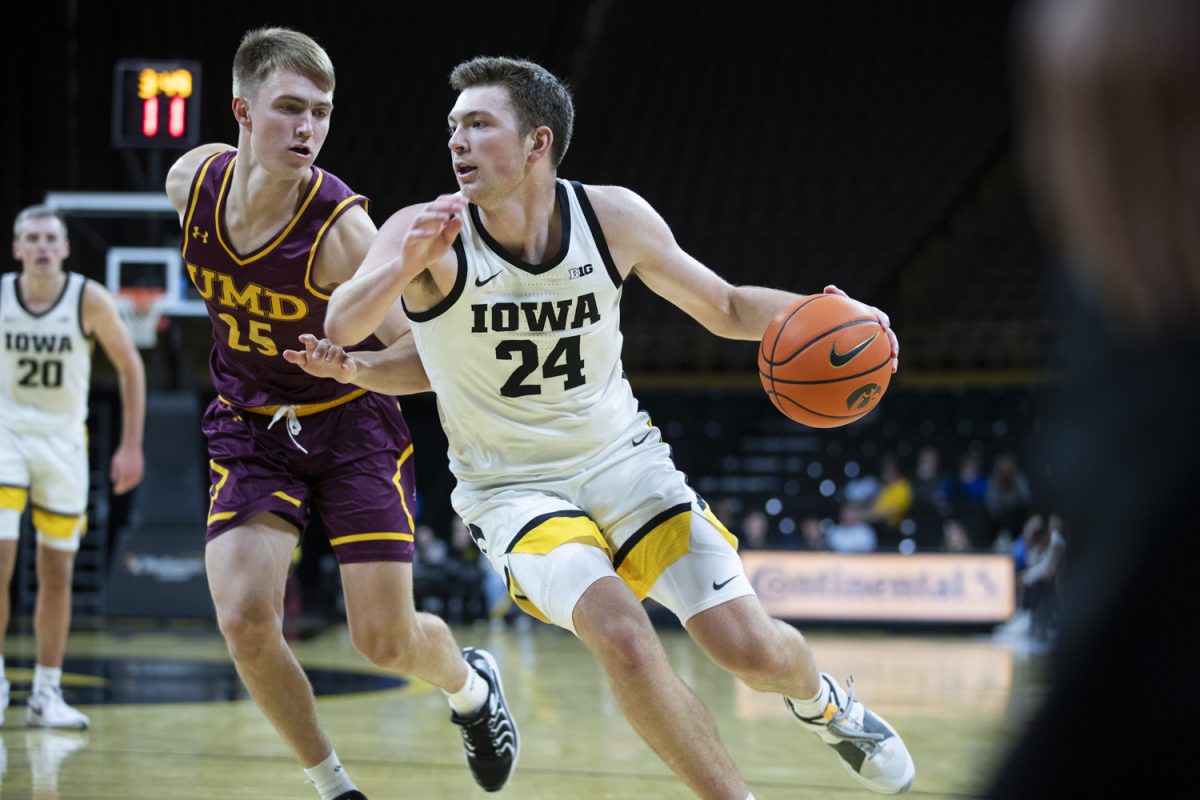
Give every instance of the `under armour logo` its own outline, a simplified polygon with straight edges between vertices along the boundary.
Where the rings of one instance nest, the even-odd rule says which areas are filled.
[[[209,234],[207,231],[201,232],[198,226],[193,226],[193,230],[191,235],[193,239],[200,238],[203,244],[206,244]]]

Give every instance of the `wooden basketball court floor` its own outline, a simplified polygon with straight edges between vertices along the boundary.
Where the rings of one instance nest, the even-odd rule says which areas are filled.
[[[191,666],[221,671],[229,664],[223,644],[215,631],[74,633],[70,643],[65,694],[108,698],[103,703],[81,704],[93,726],[83,734],[26,728],[20,701],[28,682],[34,642],[28,635],[10,636],[6,654],[15,692],[0,732],[0,798],[99,800],[106,798],[317,798],[291,755],[251,702],[236,698],[236,681],[197,702],[169,702],[197,694]],[[1023,647],[979,635],[905,635],[880,632],[815,630],[808,634],[822,668],[840,677],[854,674],[860,698],[890,721],[905,738],[918,767],[911,797],[962,798],[979,796],[998,758],[1036,706],[1044,690],[1044,657]],[[528,800],[673,799],[693,796],[655,757],[621,717],[603,675],[578,641],[561,631],[537,624],[532,630],[457,629],[459,642],[489,648],[501,666],[509,701],[521,727],[522,747],[518,769],[500,796]],[[344,764],[371,800],[484,797],[465,769],[458,730],[448,722],[448,709],[439,691],[416,680],[400,685],[319,697],[319,710]],[[838,800],[875,796],[854,784],[829,750],[790,721],[779,697],[756,694],[713,666],[680,630],[662,632],[672,664],[711,709],[724,740],[759,800],[798,798]],[[382,675],[355,653],[342,626],[293,645],[306,669],[345,675]],[[124,672],[84,666],[127,662],[158,667]]]

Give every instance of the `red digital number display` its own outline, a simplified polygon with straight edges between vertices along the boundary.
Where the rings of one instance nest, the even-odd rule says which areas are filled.
[[[199,142],[199,106],[200,64],[193,61],[166,62],[125,59],[118,62],[114,72],[113,127],[113,146],[120,148],[190,148]]]

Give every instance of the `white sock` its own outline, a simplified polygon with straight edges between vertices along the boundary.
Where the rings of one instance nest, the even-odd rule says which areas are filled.
[[[462,717],[469,717],[474,715],[486,702],[490,692],[490,687],[487,681],[467,662],[468,676],[466,682],[461,689],[453,693],[443,692],[455,713]]]
[[[62,671],[61,668],[53,668],[44,666],[36,663],[35,667],[32,692],[36,693],[41,689],[57,689],[60,687]]]
[[[0,654],[0,681],[6,680],[5,667],[5,662],[4,657]]]
[[[831,700],[831,690],[825,679],[821,677],[819,690],[813,697],[806,699],[789,698],[796,713],[800,716],[808,718],[818,717],[822,715]]]
[[[340,794],[357,788],[355,784],[350,780],[335,751],[331,751],[330,755],[320,763],[304,770],[309,779],[315,786],[323,800],[330,800]]]
[[[748,794],[745,800],[755,800],[755,799],[752,793],[750,794]]]

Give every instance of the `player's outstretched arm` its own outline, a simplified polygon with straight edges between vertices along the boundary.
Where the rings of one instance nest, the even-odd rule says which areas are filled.
[[[793,293],[759,286],[734,286],[680,248],[666,222],[648,203],[631,191],[618,187],[587,187],[588,194],[609,240],[610,248],[619,264],[630,264],[629,272],[635,274],[652,290],[690,315],[714,334],[725,338],[758,341],[774,316],[801,296]],[[879,320],[891,340],[894,359],[898,357],[898,344],[886,314],[875,308],[863,305],[870,315]],[[840,289],[829,285],[824,292],[845,295]]]
[[[382,226],[356,275],[334,291],[329,304],[325,323],[326,335],[333,342],[346,347],[360,341],[378,328],[412,280],[448,254],[462,227],[466,201],[459,193],[441,196],[432,203],[405,208],[394,215]]]
[[[84,329],[96,337],[106,355],[117,371],[122,410],[122,428],[120,442],[111,460],[110,474],[114,495],[127,493],[141,482],[144,472],[143,438],[146,396],[144,364],[130,334],[120,318],[114,299],[105,287],[90,279],[84,288],[83,311]]]
[[[313,376],[330,378],[383,394],[395,396],[420,393],[430,389],[429,382],[416,351],[410,330],[382,351],[347,351],[326,339],[320,339],[310,334],[304,334],[299,337],[303,349],[282,351],[284,358]]]
[[[195,174],[205,160],[218,153],[236,148],[224,143],[211,143],[198,146],[182,156],[174,163],[168,173],[165,187],[168,198],[179,215],[181,223],[188,204],[188,196]]]

